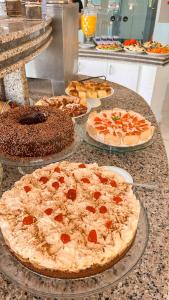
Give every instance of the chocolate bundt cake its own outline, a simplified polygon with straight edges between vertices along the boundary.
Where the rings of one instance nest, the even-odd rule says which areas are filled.
[[[53,109],[52,107],[35,107],[21,106],[9,111],[4,113],[0,115],[0,153],[2,153],[13,156],[26,157],[40,157],[59,152],[72,143],[74,138],[74,126],[72,120],[70,116],[64,112],[60,110]]]

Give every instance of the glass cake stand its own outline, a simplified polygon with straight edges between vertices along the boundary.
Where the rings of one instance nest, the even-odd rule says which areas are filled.
[[[111,287],[125,276],[135,267],[139,260],[142,256],[145,250],[148,240],[149,230],[149,226],[147,217],[146,212],[142,204],[140,202],[141,206],[140,216],[139,219],[138,228],[135,239],[131,247],[124,257],[119,261],[115,265],[109,269],[99,274],[89,277],[78,279],[64,279],[52,278],[40,275],[30,270],[22,265],[10,252],[5,244],[2,236],[0,236],[0,271],[4,273],[12,282],[20,286],[23,290],[28,291],[38,296],[44,297],[48,297],[51,299],[78,299],[90,296],[93,294],[98,293],[103,291],[107,288]]]
[[[0,154],[0,162],[8,166],[18,167],[19,172],[23,175],[25,174],[24,170],[22,169],[23,167],[27,168],[34,167],[38,167],[49,164],[59,161],[63,160],[72,155],[76,150],[80,144],[82,140],[82,130],[78,124],[75,124],[74,129],[75,134],[74,135],[74,140],[71,144],[71,145],[62,150],[61,152],[50,155],[43,157],[33,157],[27,158],[15,157],[8,155],[8,156],[4,154]]]
[[[149,141],[139,145],[133,146],[124,147],[114,146],[107,145],[97,141],[90,137],[87,132],[85,128],[85,124],[82,125],[83,135],[83,140],[90,145],[95,147],[96,148],[106,151],[110,153],[124,153],[128,152],[137,151],[144,149],[150,146],[154,143],[155,137],[153,136]]]

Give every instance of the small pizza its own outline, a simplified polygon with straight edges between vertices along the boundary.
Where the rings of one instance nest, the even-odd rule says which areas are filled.
[[[140,114],[133,111],[127,111],[119,108],[115,108],[112,110],[104,110],[100,112],[94,112],[90,113],[88,120],[87,119],[86,129],[89,135],[95,140],[107,145],[124,147],[129,146],[134,146],[145,143],[151,139],[153,135],[154,131],[154,126]]]
[[[96,164],[73,163],[62,161],[45,167],[23,177],[16,183],[12,189],[4,193],[0,202],[0,228],[5,241],[12,254],[15,256],[26,266],[41,274],[54,277],[67,278],[85,277],[102,271],[110,267],[126,253],[133,243],[136,233],[139,219],[140,205],[134,194],[130,185],[125,182],[124,178],[106,169],[106,167],[100,167]]]

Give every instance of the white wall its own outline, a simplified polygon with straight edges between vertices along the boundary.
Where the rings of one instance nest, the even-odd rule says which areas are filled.
[[[169,18],[168,16],[168,21],[166,15],[165,16],[165,22],[163,23],[161,22],[163,18],[164,9],[163,5],[165,4],[161,1],[166,1],[166,8],[169,12],[169,5],[168,5],[166,0],[159,0],[158,2],[158,6],[156,18],[155,26],[154,30],[153,39],[162,43],[169,43]],[[160,22],[159,20],[160,18]],[[167,20],[167,24],[166,22]]]

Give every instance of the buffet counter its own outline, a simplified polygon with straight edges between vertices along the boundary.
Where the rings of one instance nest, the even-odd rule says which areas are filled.
[[[121,84],[131,89],[141,95],[151,107],[159,123],[161,119],[161,112],[165,97],[166,97],[167,87],[169,80],[169,56],[161,57],[155,57],[145,54],[136,54],[124,52],[104,53],[100,52],[95,49],[79,49],[79,66],[78,70],[79,74],[82,74],[92,76],[97,76],[102,75],[106,76],[107,80]]]
[[[25,73],[25,64],[34,58],[45,49],[48,47],[51,42],[52,38],[52,27],[50,26],[52,19],[48,18],[44,20],[40,20],[36,21],[34,20],[28,21],[22,18],[2,18],[0,21],[0,70],[1,86],[4,86],[4,93],[0,89],[0,94],[2,98],[6,98],[8,100],[12,100],[23,101],[23,99],[28,100],[29,96]],[[14,84],[13,81],[17,81],[17,85]]]
[[[113,83],[114,94],[108,98],[102,100],[102,109],[118,107],[138,112],[150,121],[155,127],[154,143],[145,149],[140,151],[114,154],[98,150],[83,142],[75,152],[68,160],[71,161],[90,163],[96,162],[100,165],[110,166],[114,165],[125,169],[133,176],[134,182],[149,183],[159,186],[157,189],[135,188],[136,194],[146,209],[149,221],[149,239],[145,252],[133,270],[123,278],[112,286],[103,290],[98,288],[99,296],[85,295],[83,283],[83,280],[79,280],[71,286],[71,280],[65,284],[69,287],[69,294],[74,291],[74,293],[78,293],[82,291],[81,296],[85,296],[89,299],[108,299],[115,300],[132,299],[136,300],[145,299],[154,299],[159,300],[167,298],[168,272],[168,235],[166,227],[168,222],[168,200],[169,194],[165,189],[169,186],[168,167],[167,158],[160,131],[154,116],[151,110],[142,97],[130,90],[117,84]],[[27,291],[26,293],[13,282],[0,275],[1,286],[0,293],[0,299],[27,299],[31,300],[36,299]],[[14,182],[21,177],[15,168],[4,166],[4,174],[2,186],[3,191],[9,189]],[[88,278],[88,290],[93,284],[97,284],[97,280]],[[32,287],[32,291],[38,287],[37,282],[33,282]],[[78,123],[84,122],[84,118],[80,118]],[[20,276],[19,272],[16,268],[16,277]],[[49,296],[42,293],[40,295],[48,298]],[[44,284],[45,279],[43,277],[41,284]],[[64,289],[61,296],[64,297]]]
[[[90,57],[104,59],[108,59],[125,61],[132,62],[137,62],[149,64],[161,65],[164,66],[164,65],[169,64],[169,55],[167,56],[161,57],[144,54],[139,54],[129,53],[124,51],[114,52],[109,53],[111,52],[104,53],[107,51],[103,52],[101,52],[95,49],[96,48],[88,49],[81,49],[80,47],[79,52],[79,57]]]

